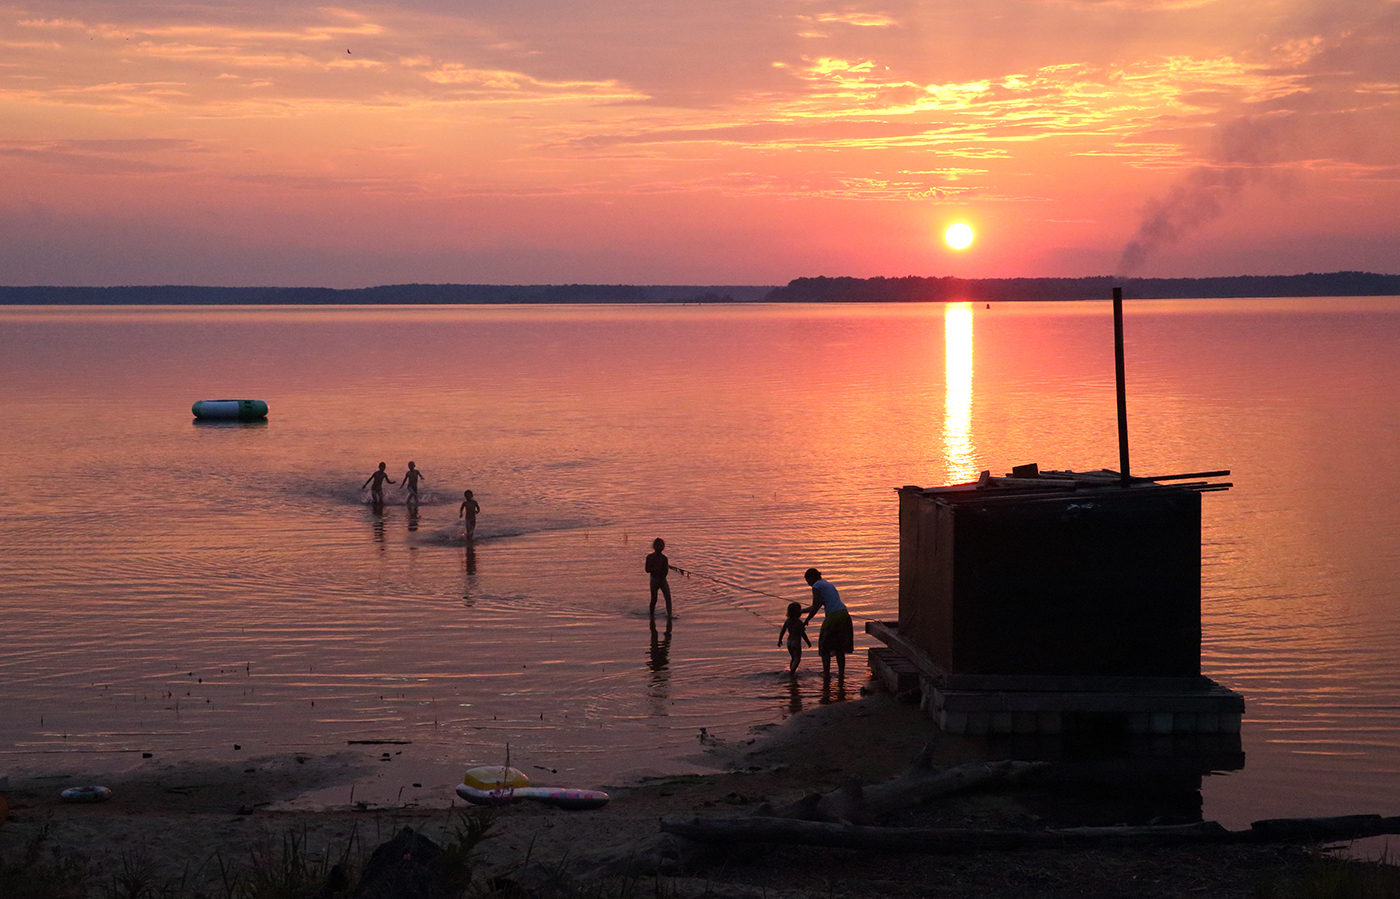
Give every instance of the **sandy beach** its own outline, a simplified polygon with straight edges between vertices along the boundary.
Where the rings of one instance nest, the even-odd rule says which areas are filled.
[[[524,801],[490,812],[488,835],[474,853],[472,890],[479,895],[567,895],[581,883],[604,889],[657,883],[667,896],[979,896],[1252,896],[1314,863],[1308,850],[1299,846],[1176,846],[984,851],[935,855],[848,849],[755,845],[720,851],[660,832],[660,819],[741,816],[857,781],[873,785],[901,772],[929,745],[935,769],[981,760],[979,742],[940,735],[916,707],[880,693],[811,710],[743,740],[727,743],[697,733],[697,750],[710,759],[715,771],[605,786],[613,799],[600,811],[565,811]],[[266,757],[236,765],[152,760],[105,783],[114,791],[108,803],[81,805],[59,801],[70,775],[12,777],[8,785],[9,817],[0,827],[0,852],[11,866],[41,834],[46,855],[81,855],[98,895],[107,895],[135,870],[151,890],[179,885],[185,895],[218,896],[219,866],[274,854],[290,833],[312,857],[361,859],[406,826],[439,843],[449,842],[466,808],[445,783],[438,797],[420,780],[402,784],[407,795],[432,797],[388,805],[352,798],[355,784],[393,784],[395,761],[363,752],[337,755]],[[897,825],[1026,830],[1058,825],[1107,824],[1102,806],[1058,800],[1030,783],[945,797],[899,814]],[[309,809],[305,797],[344,794],[346,801]]]

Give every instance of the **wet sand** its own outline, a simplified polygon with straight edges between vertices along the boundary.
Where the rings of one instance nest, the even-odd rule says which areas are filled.
[[[750,846],[718,855],[659,832],[659,818],[750,814],[766,802],[778,806],[850,781],[877,783],[905,769],[930,742],[935,767],[982,760],[977,741],[940,736],[918,709],[881,693],[818,708],[733,743],[697,734],[696,752],[715,771],[603,786],[613,797],[603,810],[570,812],[524,801],[493,812],[489,838],[479,846],[474,881],[481,890],[491,881],[535,889],[561,870],[578,879],[618,876],[665,877],[668,895],[913,897],[1256,896],[1260,886],[1307,862],[1301,848],[1240,846],[994,851],[942,856],[780,846]],[[247,859],[251,848],[298,833],[308,850],[338,857],[350,847],[364,855],[407,825],[440,842],[452,832],[464,807],[445,782],[436,788],[385,748],[320,757],[293,755],[257,758],[237,764],[153,760],[104,781],[114,798],[98,805],[61,803],[59,790],[75,784],[71,774],[11,777],[6,792],[12,810],[0,828],[0,851],[8,860],[42,830],[50,847],[80,852],[108,879],[125,864],[148,863],[155,882],[197,882],[215,877],[216,859]],[[1054,823],[1099,823],[1087,806],[1052,808],[1045,796],[1022,788],[947,797],[900,816],[899,825],[1030,829]],[[346,798],[312,808],[308,796]]]

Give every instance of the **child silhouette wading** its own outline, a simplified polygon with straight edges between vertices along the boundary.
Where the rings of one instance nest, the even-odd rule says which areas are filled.
[[[465,490],[464,499],[459,508],[459,517],[464,520],[465,536],[468,541],[473,540],[477,521],[477,516],[480,512],[480,505],[474,498],[473,490]]]
[[[366,481],[362,486],[362,491],[366,486],[370,487],[372,505],[376,507],[376,511],[383,506],[383,486],[385,482],[392,484],[397,483],[387,476],[386,462],[380,462],[377,469]]]
[[[806,633],[806,624],[802,616],[803,608],[800,603],[792,602],[787,606],[787,616],[778,636],[778,646],[783,645],[785,634],[787,647],[790,654],[790,661],[789,672],[795,674],[800,663],[803,640],[809,648],[812,642]]]
[[[407,462],[407,470],[402,480],[403,486],[408,492],[408,502],[415,505],[419,499],[418,483],[420,479],[425,480],[421,471],[417,469],[413,461]]]
[[[645,570],[649,574],[650,598],[649,612],[654,617],[659,592],[665,597],[666,614],[669,620],[672,616],[672,598],[668,580],[668,574],[672,567],[663,551],[665,545],[664,540],[658,537],[653,542],[653,552],[645,557]]]

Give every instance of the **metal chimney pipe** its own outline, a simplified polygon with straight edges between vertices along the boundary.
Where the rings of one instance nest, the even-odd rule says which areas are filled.
[[[1119,447],[1121,484],[1127,487],[1131,481],[1129,456],[1124,357],[1122,306],[1122,287],[1112,287],[1114,324],[1118,437]]]

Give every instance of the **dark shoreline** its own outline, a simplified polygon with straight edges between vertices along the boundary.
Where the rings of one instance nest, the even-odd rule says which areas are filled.
[[[473,896],[497,899],[607,899],[653,895],[685,899],[831,899],[1104,899],[1202,896],[1217,898],[1395,896],[1400,874],[1392,864],[1332,859],[1318,841],[1300,838],[1276,844],[1111,842],[1005,849],[989,843],[944,853],[755,842],[708,848],[660,831],[660,820],[767,817],[807,795],[886,781],[923,755],[938,769],[988,761],[983,741],[939,733],[926,714],[886,693],[810,709],[759,735],[704,746],[716,772],[650,778],[615,788],[606,809],[579,812],[525,802],[490,812],[490,838],[471,854]],[[109,783],[114,793],[109,803],[63,804],[56,793],[71,777],[24,776],[10,786],[11,814],[0,829],[0,894],[18,899],[94,899],[112,894],[124,875],[139,872],[149,889],[132,895],[195,899],[251,895],[228,887],[231,874],[303,874],[300,895],[347,896],[348,890],[323,889],[331,862],[340,858],[357,877],[371,851],[406,826],[444,846],[453,840],[463,807],[406,803],[393,789],[421,775],[413,769],[334,754],[285,753],[220,763],[160,758],[143,761]],[[1023,784],[949,794],[898,811],[888,825],[970,829],[983,834],[1022,834],[1055,826],[1112,825],[1113,791],[1081,795]],[[387,803],[355,802],[355,793],[324,808],[297,808],[307,792],[364,781],[371,773]],[[432,781],[423,785],[451,798],[451,783]]]
[[[550,285],[408,284],[345,289],[312,287],[220,287],[180,285],[84,287],[72,286],[0,286],[0,305],[356,305],[657,304],[1009,302],[1109,299],[1113,287],[1121,287],[1127,299],[1177,299],[1400,296],[1400,276],[1362,272],[1338,272],[1321,274],[1187,278],[1137,278],[1117,277],[973,279],[946,277],[867,278],[829,277],[796,278],[783,286],[624,285],[574,284]]]

